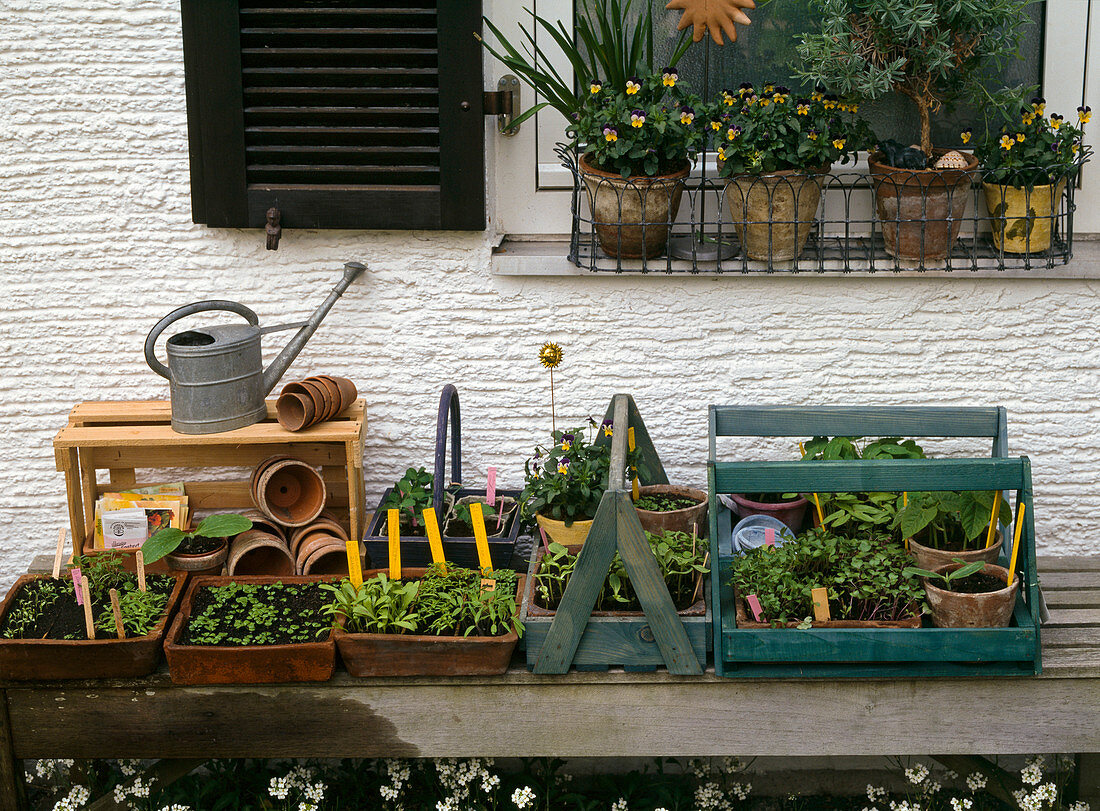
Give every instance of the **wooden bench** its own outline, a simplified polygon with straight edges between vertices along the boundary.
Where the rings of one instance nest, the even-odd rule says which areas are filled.
[[[1042,676],[981,679],[938,678],[845,680],[716,678],[712,669],[702,676],[608,672],[541,676],[529,673],[518,659],[503,677],[428,679],[389,678],[355,679],[341,672],[328,683],[244,686],[174,687],[165,668],[141,680],[0,684],[0,811],[16,810],[23,779],[19,759],[56,758],[368,757],[657,756],[770,756],[922,754],[952,755],[1074,752],[1082,754],[1082,797],[1100,802],[1100,558],[1041,558],[1038,567],[1052,617],[1043,630]],[[38,558],[35,567],[49,567],[49,558]]]

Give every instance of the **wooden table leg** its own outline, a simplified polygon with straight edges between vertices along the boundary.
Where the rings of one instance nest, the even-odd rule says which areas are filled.
[[[20,811],[25,805],[24,777],[22,763],[14,758],[6,691],[0,691],[0,811]]]

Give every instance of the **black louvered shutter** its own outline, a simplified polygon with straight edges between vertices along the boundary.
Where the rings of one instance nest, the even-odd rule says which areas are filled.
[[[220,227],[264,227],[267,208],[278,207],[285,228],[484,229],[485,223],[481,48],[472,34],[481,30],[481,0],[412,0],[402,7],[389,0],[181,0],[194,221]]]

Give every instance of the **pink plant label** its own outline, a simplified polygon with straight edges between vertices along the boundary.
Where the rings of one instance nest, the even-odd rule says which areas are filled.
[[[486,503],[490,506],[495,506],[496,500],[496,466],[489,466],[487,473],[487,480]]]
[[[76,600],[78,605],[83,605],[83,599],[81,585],[82,574],[80,568],[75,567],[71,570],[71,574],[76,594]]]
[[[765,528],[765,545],[769,547],[775,547],[775,529],[770,527]]]
[[[542,527],[539,527],[539,531],[542,539],[543,549],[546,552],[548,552],[548,539],[545,532]]]
[[[746,601],[753,615],[756,622],[763,622],[763,611],[757,595],[751,594],[746,597]]]

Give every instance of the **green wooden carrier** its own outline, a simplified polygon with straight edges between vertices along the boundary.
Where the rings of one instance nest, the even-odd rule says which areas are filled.
[[[528,668],[539,674],[561,674],[576,666],[578,670],[603,670],[618,665],[627,670],[652,670],[663,664],[671,673],[693,675],[703,673],[710,639],[711,611],[708,599],[706,616],[682,617],[677,614],[631,500],[630,484],[626,480],[627,432],[634,427],[640,484],[668,484],[667,476],[633,400],[628,394],[614,395],[605,417],[613,421],[609,482],[565,593],[554,618],[532,616],[527,612],[534,596],[534,574],[541,548],[537,542],[533,550],[521,615],[524,625]],[[621,556],[645,616],[626,617],[590,616],[617,549]]]
[[[711,558],[711,590],[718,595],[713,630],[716,674],[729,677],[873,677],[1033,675],[1041,671],[1039,604],[1030,464],[1026,457],[1007,459],[1006,411],[1002,408],[846,408],[710,406],[709,415],[709,507]],[[1016,506],[1027,504],[1016,568],[1022,584],[1010,627],[998,629],[941,629],[928,626],[917,629],[739,629],[729,575],[733,554],[719,542],[731,534],[731,513],[718,502],[718,493],[781,492],[926,491],[930,490],[999,490],[1016,492]],[[755,462],[718,462],[715,438],[723,436],[825,436],[985,437],[992,439],[992,458],[966,459]],[[1006,567],[1010,544],[1006,543],[1001,562]]]

